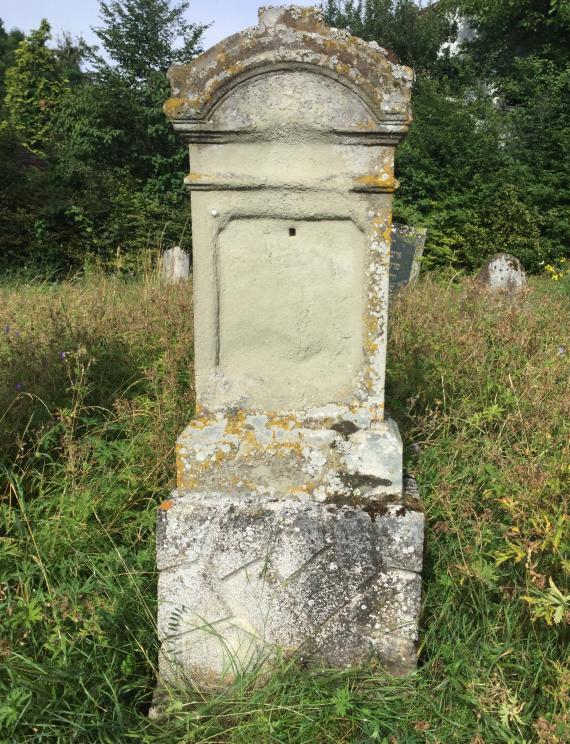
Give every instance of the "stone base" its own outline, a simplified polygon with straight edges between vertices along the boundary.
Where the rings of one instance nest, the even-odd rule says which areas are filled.
[[[360,409],[356,413],[332,406],[325,409],[286,415],[255,415],[242,412],[203,416],[194,420],[180,436],[177,447],[178,488],[182,491],[203,493],[220,492],[238,494],[254,493],[261,497],[289,500],[303,500],[308,498],[321,503],[371,503],[382,497],[401,498],[403,447],[397,424],[391,419],[372,423],[369,410]]]
[[[403,498],[382,501],[362,507],[319,504],[309,500],[272,500],[265,496],[179,491],[160,508],[158,522],[159,611],[158,630],[162,646],[160,657],[160,685],[165,686],[211,688],[230,683],[241,673],[272,658],[277,651],[297,655],[304,663],[349,668],[376,655],[389,671],[400,676],[415,669],[425,521],[415,492],[411,491]]]

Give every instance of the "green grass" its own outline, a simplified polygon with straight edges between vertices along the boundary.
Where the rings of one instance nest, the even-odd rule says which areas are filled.
[[[97,279],[74,283],[0,286],[0,627],[0,742],[256,742],[507,743],[540,742],[552,744],[570,741],[568,644],[570,571],[568,503],[570,488],[570,282],[535,281],[529,293],[514,301],[488,297],[467,280],[459,284],[429,278],[401,295],[392,310],[388,397],[407,444],[406,466],[419,480],[429,522],[419,672],[403,681],[390,678],[374,663],[361,670],[305,672],[285,661],[262,686],[247,676],[221,696],[209,697],[196,690],[170,704],[170,719],[156,724],[147,719],[156,673],[154,529],[156,507],[173,487],[175,437],[193,414],[192,376],[191,293],[187,288],[165,288],[155,283]]]

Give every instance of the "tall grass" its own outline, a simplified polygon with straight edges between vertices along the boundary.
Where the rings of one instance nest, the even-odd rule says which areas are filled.
[[[171,700],[168,721],[148,721],[156,672],[154,528],[156,506],[173,486],[175,437],[193,414],[192,373],[191,288],[92,277],[88,281],[0,286],[0,530],[0,742],[346,742],[419,743],[564,742],[570,740],[568,645],[570,564],[568,518],[570,482],[570,288],[540,281],[515,301],[489,296],[470,283],[428,279],[400,295],[392,310],[388,398],[407,442],[406,465],[419,480],[429,522],[419,673],[404,680],[391,679],[374,662],[362,670],[305,672],[291,662],[281,664],[263,687],[246,677],[223,695],[208,697],[193,689],[184,700]]]

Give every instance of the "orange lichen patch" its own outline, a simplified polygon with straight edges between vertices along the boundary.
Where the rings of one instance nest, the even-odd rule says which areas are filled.
[[[176,503],[174,499],[170,499],[170,500],[165,501],[157,508],[162,511],[168,511],[173,508],[173,507]]]
[[[399,187],[399,182],[392,176],[388,172],[381,175],[364,175],[354,179],[355,186],[360,187],[383,191],[383,192],[392,193]]]
[[[245,428],[246,420],[246,413],[242,410],[238,410],[236,413],[228,417],[225,429],[225,434],[231,434],[240,435],[244,432]]]
[[[197,415],[192,421],[189,428],[196,429],[203,429],[210,425],[217,423],[211,419],[203,409],[200,409],[200,415]],[[198,407],[197,412],[198,414]]]
[[[167,117],[171,118],[175,118],[183,112],[184,108],[188,103],[187,99],[179,98],[169,98],[164,104],[163,109]]]

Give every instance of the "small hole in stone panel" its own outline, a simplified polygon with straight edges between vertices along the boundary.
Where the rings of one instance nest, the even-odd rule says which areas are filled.
[[[296,228],[289,228],[289,236],[291,237],[295,237],[297,233]]]

